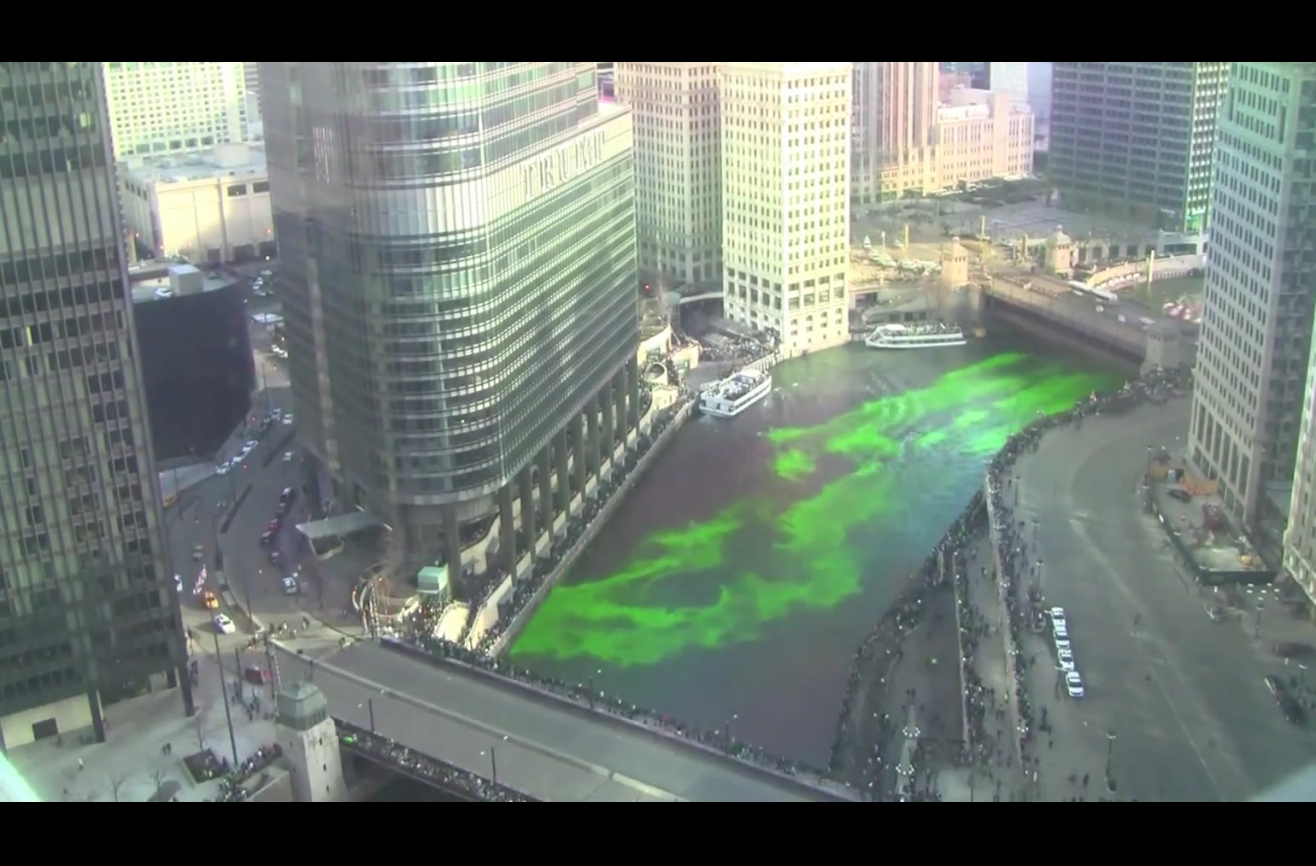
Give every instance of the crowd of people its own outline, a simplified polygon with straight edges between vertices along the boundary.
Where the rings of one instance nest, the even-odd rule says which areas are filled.
[[[400,767],[408,773],[449,793],[468,799],[486,802],[541,802],[536,799],[506,786],[400,745],[394,741],[341,721],[336,721],[339,739],[347,748],[383,759],[390,765]]]
[[[930,750],[924,742],[917,744],[910,758],[907,778],[900,780],[893,778],[904,745],[905,707],[918,698],[913,689],[896,696],[890,705],[881,705],[875,730],[867,737],[857,724],[859,703],[874,704],[868,699],[866,678],[870,678],[873,660],[885,656],[890,666],[904,658],[906,639],[925,619],[932,595],[947,588],[948,575],[944,557],[956,550],[969,535],[975,515],[981,510],[982,501],[980,492],[972,503],[952,525],[937,547],[925,560],[905,589],[856,650],[842,699],[832,751],[831,768],[834,773],[845,773],[848,756],[862,755],[864,787],[873,799],[884,799],[888,787],[899,789],[907,800],[935,799],[936,792],[930,788]],[[886,685],[889,669],[881,684]]]
[[[681,737],[721,753],[791,777],[820,784],[827,776],[826,772],[803,763],[774,755],[738,739],[728,730],[703,730],[681,722],[655,710],[644,708],[597,689],[593,683],[574,683],[542,675],[501,658],[492,658],[485,653],[432,637],[417,636],[413,641],[383,641],[381,645],[441,663],[456,663],[515,681],[520,684],[591,710],[605,713],[665,734]]]
[[[283,754],[282,747],[277,743],[259,748],[238,766],[227,769],[220,783],[220,792],[212,802],[244,802],[265,783],[260,782],[262,774],[281,758]]]
[[[890,696],[874,715],[877,723],[860,732],[861,711],[874,705],[867,692],[875,659],[887,659],[885,685],[892,665],[905,655],[904,639],[922,622],[932,594],[944,588],[949,578],[956,590],[964,728],[958,760],[965,765],[1013,768],[1015,745],[1001,738],[1000,731],[1015,731],[1023,771],[1036,770],[1033,742],[1034,728],[1047,725],[1044,715],[1035,719],[1025,686],[1025,658],[1014,650],[1030,614],[1021,600],[1019,578],[1037,568],[1019,522],[1013,518],[1011,492],[1018,492],[1010,473],[1018,457],[1036,448],[1045,432],[1067,424],[1081,425],[1084,418],[1125,412],[1147,403],[1162,403],[1187,392],[1191,374],[1187,369],[1155,370],[1109,394],[1093,394],[1064,413],[1040,417],[1010,440],[989,465],[990,504],[980,490],[924,562],[912,581],[856,650],[841,707],[832,751],[831,772],[845,774],[847,760],[860,756],[865,787],[873,799],[883,799],[882,785],[893,786],[909,799],[938,799],[938,792],[910,781],[929,778],[924,772],[931,752],[921,740],[910,757],[909,778],[897,779],[893,773],[906,739],[901,703],[913,700],[912,694]],[[1013,684],[1009,694],[1002,694],[981,680],[977,660],[986,640],[995,638],[999,630],[1012,666]],[[998,581],[998,595],[1006,609],[1008,624],[1003,630],[995,624],[997,618],[969,603],[968,580]],[[976,561],[976,550],[988,532],[999,549],[999,569]],[[1004,796],[998,784],[994,797]]]
[[[1025,521],[1018,520],[1013,509],[1018,504],[1019,478],[1012,473],[1019,457],[1036,450],[1045,432],[1066,425],[1081,426],[1085,418],[1121,413],[1149,403],[1159,404],[1186,393],[1192,380],[1188,368],[1156,369],[1109,394],[1094,394],[1065,412],[1050,416],[1039,416],[1030,426],[1011,437],[989,465],[988,476],[990,528],[995,549],[1000,595],[1006,614],[1007,623],[1002,636],[1011,666],[1011,709],[1023,772],[1036,777],[1039,759],[1035,747],[1034,732],[1047,723],[1036,715],[1026,687],[1028,657],[1017,650],[1024,632],[1030,626],[1033,613],[1030,602],[1041,603],[1035,582],[1039,566],[1034,537],[1028,535]]]

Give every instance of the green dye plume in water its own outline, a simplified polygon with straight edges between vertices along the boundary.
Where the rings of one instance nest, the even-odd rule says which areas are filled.
[[[747,501],[728,508],[710,520],[650,534],[624,568],[601,579],[555,587],[513,648],[515,657],[590,658],[616,666],[652,665],[694,647],[710,648],[759,639],[763,625],[800,612],[830,610],[861,590],[865,567],[849,536],[854,529],[900,516],[909,498],[902,494],[902,455],[935,452],[986,458],[1037,415],[1063,411],[1092,390],[1114,383],[1109,377],[1075,373],[1061,364],[1041,362],[1020,353],[1005,353],[948,374],[929,387],[871,401],[816,427],[776,429],[765,435],[776,449],[770,466],[778,479],[800,495],[784,506]],[[736,568],[729,550],[743,533],[772,528],[774,554],[772,575]],[[810,485],[819,458],[829,455],[849,461],[852,471],[826,483]]]

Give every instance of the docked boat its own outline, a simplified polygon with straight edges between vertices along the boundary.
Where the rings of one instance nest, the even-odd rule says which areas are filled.
[[[962,346],[966,345],[967,340],[961,328],[957,326],[938,322],[907,324],[890,324],[879,326],[865,340],[866,347],[878,349],[911,349]]]
[[[739,414],[768,395],[772,388],[771,373],[748,368],[729,377],[710,384],[700,394],[699,405],[701,412],[717,417],[731,418]]]

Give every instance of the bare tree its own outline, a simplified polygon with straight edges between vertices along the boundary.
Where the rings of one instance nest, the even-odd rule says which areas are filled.
[[[113,776],[110,780],[111,788],[114,802],[119,803],[121,791],[127,780],[127,776]]]

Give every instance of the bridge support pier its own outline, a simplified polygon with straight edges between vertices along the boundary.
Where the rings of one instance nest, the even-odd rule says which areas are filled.
[[[510,574],[514,571],[517,558],[517,534],[516,527],[513,517],[513,505],[514,499],[513,486],[518,482],[513,479],[499,489],[497,496],[499,511],[499,550],[504,569]]]
[[[570,516],[571,486],[569,468],[569,446],[567,430],[563,429],[556,435],[554,447],[555,451],[556,475],[559,508],[564,516]]]
[[[597,483],[602,458],[599,439],[599,409],[597,400],[590,400],[585,409],[586,431],[586,466],[588,473],[594,477]]]
[[[583,495],[586,481],[585,432],[582,414],[577,413],[568,424],[568,437],[571,441],[573,452],[572,473],[575,491]]]
[[[640,404],[639,363],[637,357],[631,356],[625,368],[625,379],[628,396],[628,407],[627,424],[628,430],[638,430],[640,411]]]
[[[550,540],[554,537],[554,522],[551,449],[553,444],[549,443],[541,450],[538,457],[539,502],[541,531],[547,533]]]
[[[614,404],[611,379],[597,395],[602,425],[600,449],[603,460],[610,460],[615,448],[616,440],[614,418]]]
[[[625,442],[627,431],[626,423],[628,418],[627,407],[627,393],[625,385],[625,373],[622,369],[611,379],[616,408],[616,434],[617,442]]]
[[[533,557],[538,536],[537,515],[533,486],[533,474],[532,469],[528,464],[518,475],[517,481],[519,486],[520,500],[520,516],[522,539],[523,546]]]
[[[455,586],[462,576],[461,531],[457,505],[444,505],[441,511],[441,516],[444,550],[450,586]]]

